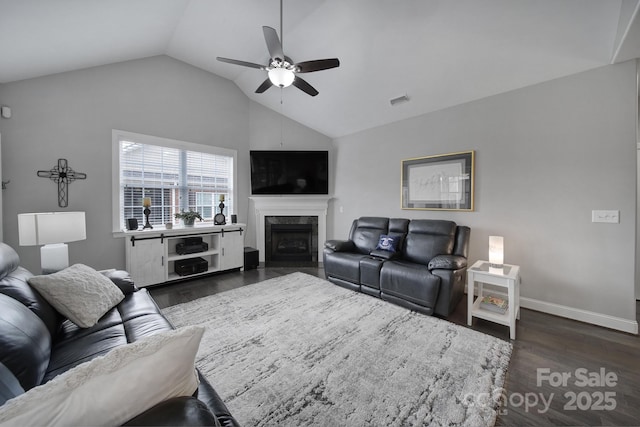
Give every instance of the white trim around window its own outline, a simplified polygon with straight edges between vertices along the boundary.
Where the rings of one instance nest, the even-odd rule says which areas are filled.
[[[121,224],[121,217],[120,213],[122,209],[120,193],[120,140],[133,141],[138,143],[185,150],[229,157],[233,157],[233,183],[232,187],[233,199],[237,204],[237,150],[206,145],[142,134],[113,129],[112,132],[112,230],[115,236],[119,236],[123,231],[124,224]]]

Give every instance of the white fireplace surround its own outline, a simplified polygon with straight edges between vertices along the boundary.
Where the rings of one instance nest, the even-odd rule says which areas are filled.
[[[326,240],[326,220],[328,205],[330,198],[329,196],[253,196],[249,198],[253,202],[255,211],[256,239],[259,252],[259,262],[265,262],[265,217],[270,216],[316,216],[318,220],[318,261],[321,262],[322,258],[324,243]]]

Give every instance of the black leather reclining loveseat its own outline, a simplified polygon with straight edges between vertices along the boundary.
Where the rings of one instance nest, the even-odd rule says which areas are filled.
[[[447,316],[454,310],[463,295],[467,262],[470,231],[469,227],[456,225],[453,221],[370,217],[362,217],[353,221],[348,240],[330,240],[324,243],[324,269],[327,280],[344,287],[372,295],[425,314]],[[381,236],[387,236],[396,241],[397,246],[394,252],[378,249]]]
[[[124,292],[125,297],[118,305],[109,311],[92,327],[80,328],[58,313],[27,281],[33,274],[19,266],[19,257],[13,249],[4,243],[0,243],[0,408],[8,400],[52,379],[76,366],[105,354],[115,348],[154,334],[173,329],[146,289],[137,289],[125,271],[112,271],[103,273]],[[203,376],[198,372],[200,383],[194,396],[176,397],[163,401],[129,421],[124,425],[210,425],[237,426],[236,422],[216,392]],[[91,425],[93,420],[87,419],[86,424]]]

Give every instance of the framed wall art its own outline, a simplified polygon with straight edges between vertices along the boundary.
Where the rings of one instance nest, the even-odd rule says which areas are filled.
[[[402,160],[401,193],[401,209],[450,210],[473,211],[474,207],[474,151],[468,151]]]

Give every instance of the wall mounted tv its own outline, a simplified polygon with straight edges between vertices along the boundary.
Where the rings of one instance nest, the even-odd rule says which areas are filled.
[[[251,172],[251,190],[253,195],[328,194],[329,187],[328,182],[328,151],[252,151],[250,152]]]

